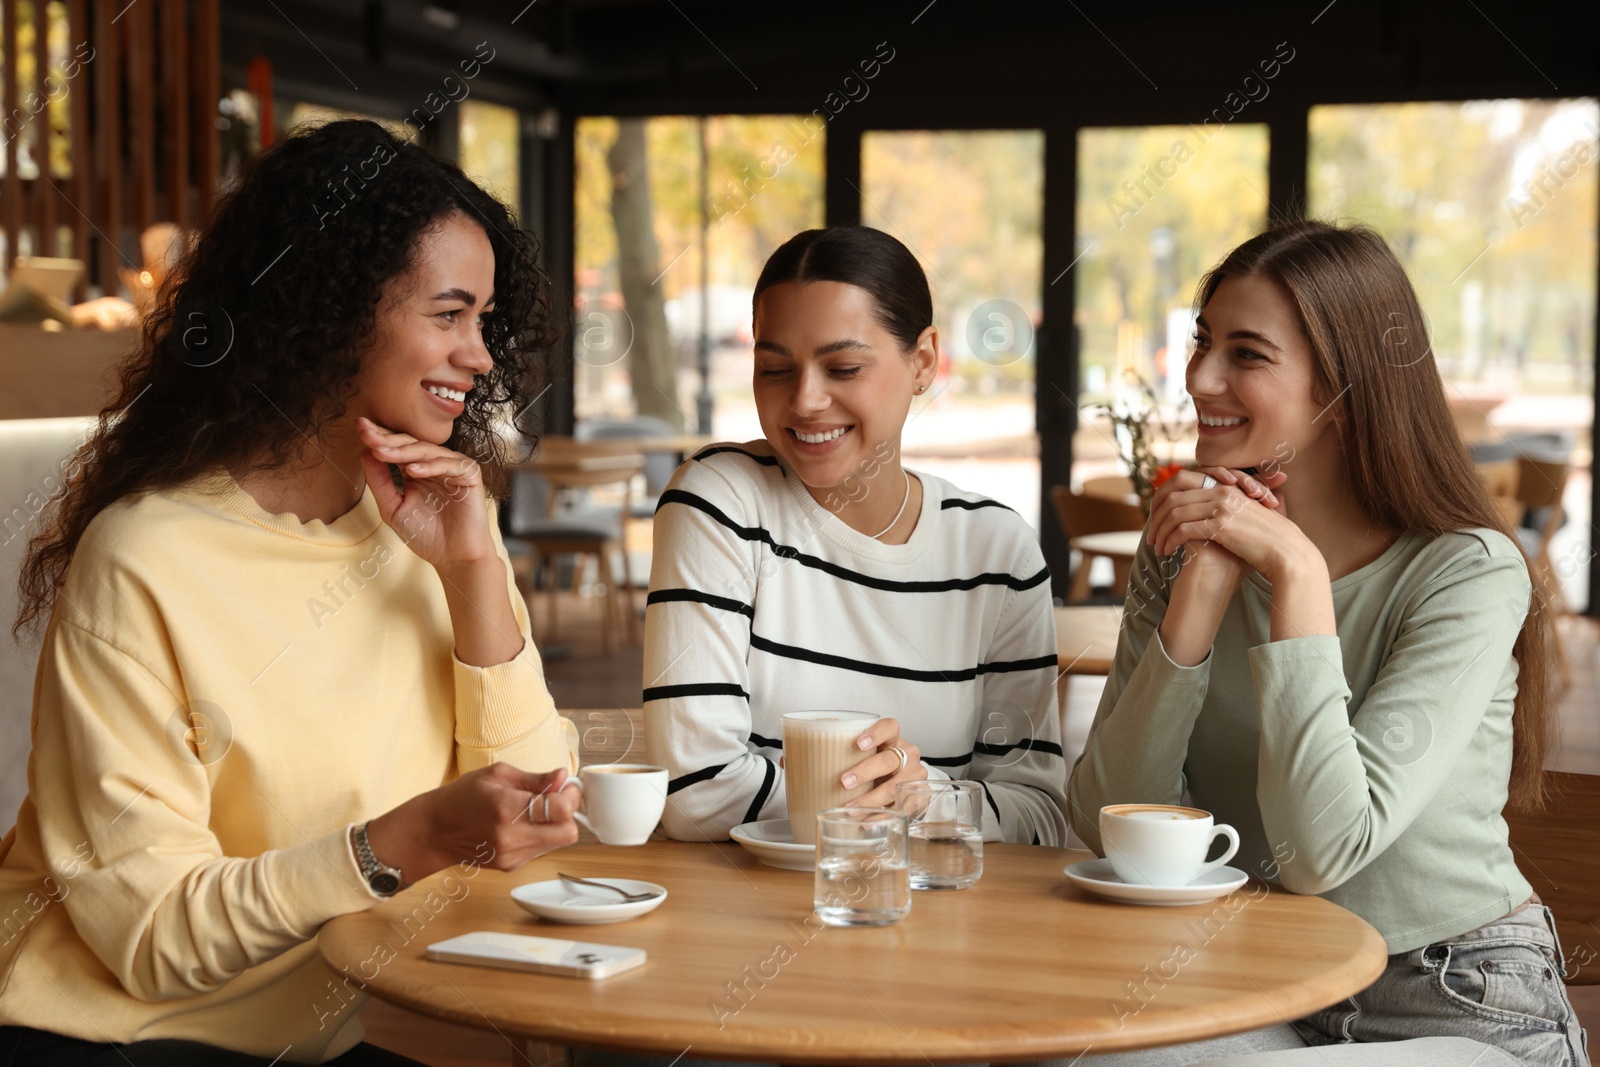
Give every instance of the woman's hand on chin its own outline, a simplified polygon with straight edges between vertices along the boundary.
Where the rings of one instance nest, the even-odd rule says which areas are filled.
[[[1289,476],[1280,470],[1261,475],[1224,467],[1209,467],[1178,473],[1155,492],[1145,538],[1162,557],[1185,548],[1183,572],[1200,581],[1208,577],[1232,589],[1253,569],[1272,582],[1285,563],[1305,551],[1318,551],[1288,516],[1287,503],[1273,491],[1285,485]],[[1202,486],[1208,476],[1216,482],[1208,488]]]
[[[413,552],[443,572],[495,559],[480,468],[471,458],[440,445],[424,442],[404,433],[392,432],[364,418],[357,418],[357,427],[363,445],[362,464],[368,486],[373,490],[383,520],[397,532]],[[388,466],[398,466],[404,477],[404,492],[395,489]]]

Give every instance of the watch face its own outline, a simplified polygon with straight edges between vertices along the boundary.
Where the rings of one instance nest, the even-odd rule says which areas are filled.
[[[395,875],[385,872],[379,872],[370,876],[369,885],[373,891],[383,895],[393,895],[400,887],[400,881]]]

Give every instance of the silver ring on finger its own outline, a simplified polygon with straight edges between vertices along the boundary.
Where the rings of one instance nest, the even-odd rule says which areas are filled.
[[[899,759],[899,765],[897,769],[893,774],[897,775],[903,772],[907,767],[909,758],[907,752],[898,746],[890,745],[889,749],[898,755]]]
[[[550,797],[548,793],[542,795],[541,817],[540,821],[546,823],[550,822],[549,809],[549,805]]]
[[[1204,477],[1200,486],[1201,489],[1210,489],[1215,487],[1218,483],[1215,477],[1207,473]]]

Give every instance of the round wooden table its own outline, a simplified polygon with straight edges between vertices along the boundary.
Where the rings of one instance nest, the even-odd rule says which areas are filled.
[[[1061,873],[1066,864],[1090,857],[1080,851],[1011,845],[986,845],[984,878],[970,891],[914,893],[911,915],[899,924],[877,928],[824,928],[812,914],[813,876],[763,867],[736,845],[658,842],[631,848],[579,846],[538,858],[511,874],[479,869],[469,881],[454,867],[367,911],[334,919],[320,931],[320,951],[333,969],[360,977],[371,994],[458,1023],[565,1044],[661,1055],[780,1063],[966,1063],[1059,1057],[1190,1041],[1287,1021],[1334,1003],[1369,985],[1385,966],[1385,944],[1369,924],[1321,898],[1297,896],[1259,882],[1204,906],[1144,907],[1103,902],[1077,889]],[[481,929],[646,948],[645,966],[596,982],[428,961],[426,945]],[[515,885],[554,878],[558,869],[575,875],[641,877],[667,886],[670,897],[654,912],[624,923],[588,927],[548,923],[523,913],[507,895]]]

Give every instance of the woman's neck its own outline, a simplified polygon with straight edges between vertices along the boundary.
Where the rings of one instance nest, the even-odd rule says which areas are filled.
[[[915,530],[921,510],[922,490],[920,479],[910,475],[897,463],[881,463],[871,477],[853,477],[840,485],[831,487],[806,486],[808,492],[821,506],[832,512],[852,530],[890,545],[905,544]]]
[[[249,471],[231,470],[234,479],[266,512],[273,514],[293,514],[302,524],[317,520],[330,523],[347,513],[359,503],[366,486],[361,460],[362,447],[353,430],[341,425],[329,427],[320,440],[306,439],[302,448],[283,465],[274,469]]]
[[[1320,462],[1309,456],[1298,457],[1282,468],[1291,476],[1284,486],[1274,492],[1284,500],[1290,518],[1321,553],[1327,565],[1330,579],[1336,580],[1356,571],[1381,556],[1396,539],[1400,532],[1374,523],[1361,511],[1341,456],[1327,456]]]

